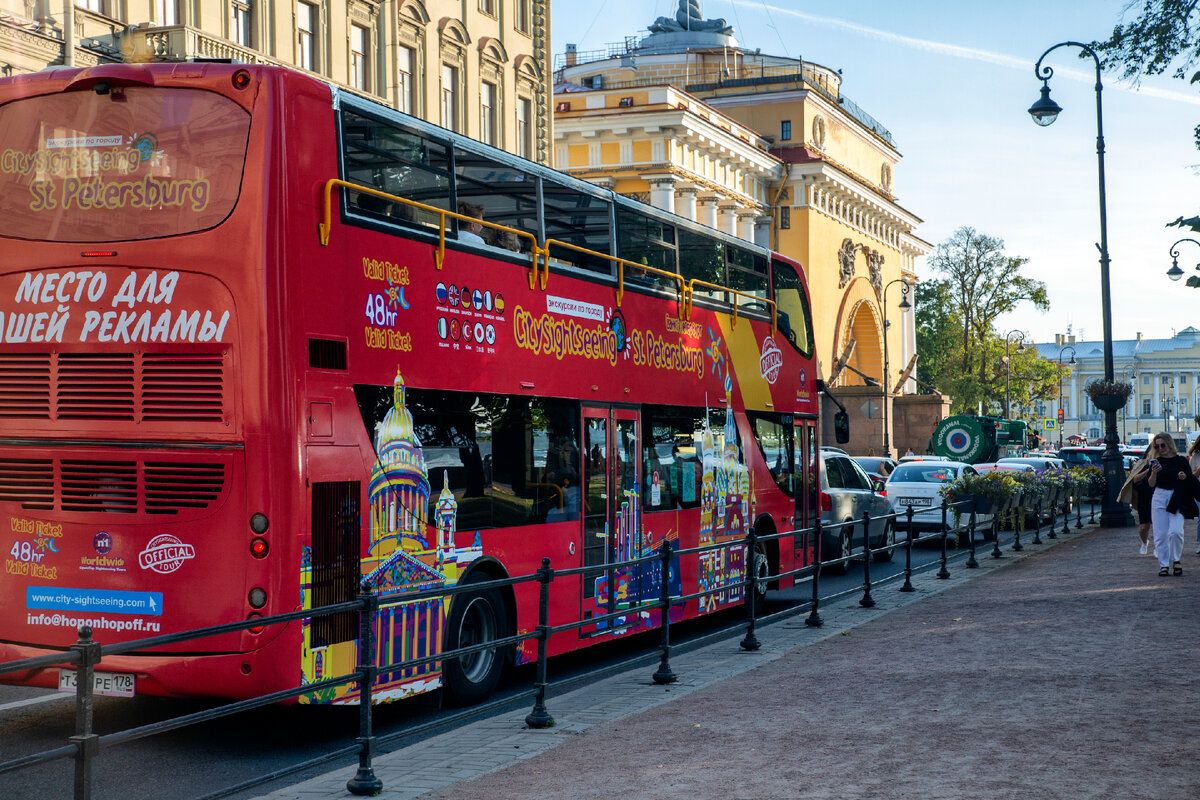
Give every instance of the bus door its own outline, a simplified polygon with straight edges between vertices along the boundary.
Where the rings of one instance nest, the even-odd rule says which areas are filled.
[[[586,406],[583,410],[584,463],[583,538],[583,563],[585,567],[627,561],[642,555],[642,541],[639,421],[636,409]],[[585,619],[618,611],[638,602],[649,570],[645,567],[610,568],[583,576],[581,613]],[[620,618],[581,629],[583,635],[619,633],[637,620]]]
[[[802,532],[797,534],[794,539],[797,566],[809,565],[814,555],[811,548],[816,546],[810,531],[815,525],[819,513],[818,454],[816,439],[816,428],[813,420],[796,418],[794,424],[794,468],[793,472],[795,508],[793,529]]]

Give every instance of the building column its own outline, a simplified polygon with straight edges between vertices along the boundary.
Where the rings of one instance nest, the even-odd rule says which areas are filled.
[[[650,204],[655,207],[671,213],[675,213],[675,186],[678,181],[673,175],[648,175],[644,177],[650,185]]]
[[[698,197],[698,208],[696,221],[711,228],[717,228],[717,205],[720,199],[718,195],[714,194],[706,194]]]
[[[751,242],[755,241],[755,230],[756,220],[758,213],[757,209],[749,208],[743,208],[736,211],[736,228],[737,236],[746,241]]]
[[[758,215],[753,218],[754,228],[753,240],[755,244],[766,248],[770,248],[770,232],[773,219],[770,215]]]
[[[723,201],[718,206],[718,229],[733,236],[738,236],[737,223],[737,214],[738,208],[737,204],[731,201]]]
[[[680,216],[693,221],[699,221],[697,214],[697,197],[699,190],[694,184],[681,183],[677,186],[675,194],[676,209],[676,213]]]

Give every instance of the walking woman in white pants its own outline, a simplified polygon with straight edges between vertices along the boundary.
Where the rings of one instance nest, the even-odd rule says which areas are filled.
[[[1184,516],[1177,511],[1168,511],[1175,489],[1180,488],[1190,475],[1190,471],[1187,459],[1177,453],[1173,438],[1165,433],[1158,433],[1152,441],[1155,457],[1151,462],[1151,472],[1147,482],[1154,488],[1151,503],[1155,550],[1160,565],[1159,576],[1182,575],[1182,557]]]

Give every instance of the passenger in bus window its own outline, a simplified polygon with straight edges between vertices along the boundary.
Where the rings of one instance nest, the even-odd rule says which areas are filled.
[[[458,204],[458,213],[466,216],[475,218],[475,220],[460,220],[458,237],[459,241],[480,244],[486,243],[481,235],[484,226],[476,220],[482,220],[484,210],[481,205],[461,200]]]
[[[521,251],[520,240],[512,231],[504,231],[496,229],[488,229],[485,233],[485,239],[487,243],[493,246],[517,252]]]

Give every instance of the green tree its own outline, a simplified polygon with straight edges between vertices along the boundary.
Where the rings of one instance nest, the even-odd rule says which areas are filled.
[[[1110,37],[1104,41],[1093,42],[1092,46],[1100,56],[1102,69],[1121,70],[1121,77],[1136,83],[1142,76],[1162,74],[1175,65],[1173,77],[1195,84],[1200,83],[1200,71],[1192,71],[1200,61],[1200,4],[1195,0],[1144,0],[1140,14],[1128,24],[1123,21],[1115,26]],[[1195,143],[1200,149],[1200,124],[1195,129]],[[1131,1],[1123,11],[1127,12],[1135,5]]]
[[[970,227],[962,227],[936,248],[928,263],[939,277],[924,290],[926,307],[921,306],[922,295],[918,293],[918,353],[922,352],[922,336],[928,350],[922,354],[922,361],[928,356],[928,380],[953,398],[952,408],[956,413],[971,412],[982,403],[986,406],[1002,402],[1005,393],[1004,339],[994,331],[997,318],[1012,311],[1022,302],[1030,302],[1045,312],[1050,306],[1045,284],[1020,274],[1028,259],[1005,254],[1003,240],[980,233]],[[1037,369],[1028,366],[1021,375],[1033,375]],[[956,341],[950,343],[951,330]],[[1010,366],[1009,374],[1017,375]]]

